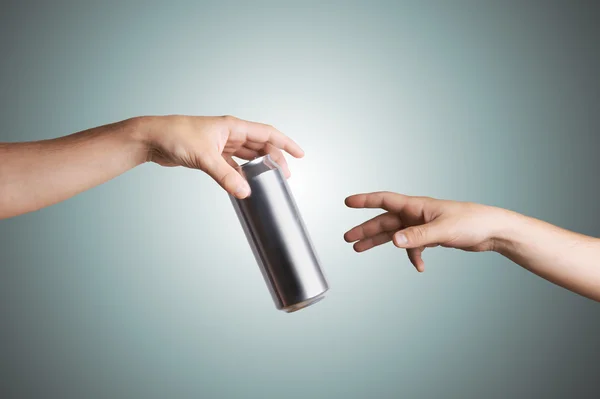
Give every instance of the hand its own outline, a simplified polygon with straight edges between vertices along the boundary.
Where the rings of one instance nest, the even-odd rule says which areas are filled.
[[[247,160],[268,154],[282,169],[286,177],[290,176],[289,168],[281,150],[285,151],[297,158],[303,157],[304,152],[295,142],[273,127],[268,125],[242,120],[231,116],[215,117],[175,116],[151,117],[147,136],[149,147],[149,160],[163,166],[181,166],[203,170],[228,192],[239,198],[245,198],[251,193],[247,181],[234,169],[237,165],[232,156]]]
[[[397,247],[406,249],[411,262],[419,272],[424,272],[424,263],[421,256],[425,248],[440,246],[477,252],[494,250],[496,233],[501,227],[508,211],[497,208],[476,204],[442,200],[424,197],[414,197],[388,192],[377,192],[350,196],[344,201],[349,208],[381,208],[388,212],[375,217],[348,231],[343,238],[348,242],[355,242],[354,247],[355,251],[362,252],[390,241]]]

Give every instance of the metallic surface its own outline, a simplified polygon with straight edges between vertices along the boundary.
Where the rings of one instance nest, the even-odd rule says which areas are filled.
[[[320,263],[289,187],[278,165],[268,155],[253,160],[239,167],[239,171],[249,182],[251,190],[250,196],[242,200],[230,196],[235,209],[277,308],[291,313],[315,303],[322,299],[328,289],[328,285],[321,268]]]

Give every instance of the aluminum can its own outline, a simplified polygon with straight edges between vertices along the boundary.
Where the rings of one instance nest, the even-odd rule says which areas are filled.
[[[314,304],[323,298],[329,287],[315,250],[290,189],[279,165],[268,154],[238,166],[238,170],[249,183],[251,194],[246,198],[241,200],[229,195],[250,246],[268,287],[277,309],[290,313]]]

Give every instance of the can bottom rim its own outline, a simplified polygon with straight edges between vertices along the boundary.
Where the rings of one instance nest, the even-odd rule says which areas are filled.
[[[281,309],[287,313],[292,313],[312,305],[318,302],[324,298],[325,296],[326,291],[316,296],[295,304],[289,306]]]

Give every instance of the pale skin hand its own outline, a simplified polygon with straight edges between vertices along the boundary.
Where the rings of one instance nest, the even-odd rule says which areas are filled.
[[[502,209],[478,204],[441,200],[425,197],[414,197],[388,192],[377,192],[350,196],[346,200],[346,205],[351,208],[380,208],[387,211],[349,230],[343,237],[348,242],[354,242],[354,249],[359,253],[391,241],[398,247],[406,249],[411,262],[419,272],[423,272],[425,266],[421,256],[425,248],[439,246],[476,252],[485,251],[495,251],[534,273],[556,284],[600,302],[600,239],[595,238],[568,231],[544,222]]]
[[[234,168],[236,164],[232,156],[247,160],[268,154],[281,166],[287,178],[291,175],[281,149],[298,159],[304,155],[303,150],[292,140],[271,126],[242,120],[231,116],[215,117],[173,116],[139,117],[91,129],[55,139],[20,143],[0,143],[0,219],[11,217],[34,211],[67,199],[77,194],[107,181],[138,165],[152,161],[164,166],[181,166],[199,169],[207,173],[228,192],[239,198],[244,198],[250,194],[248,184]]]

